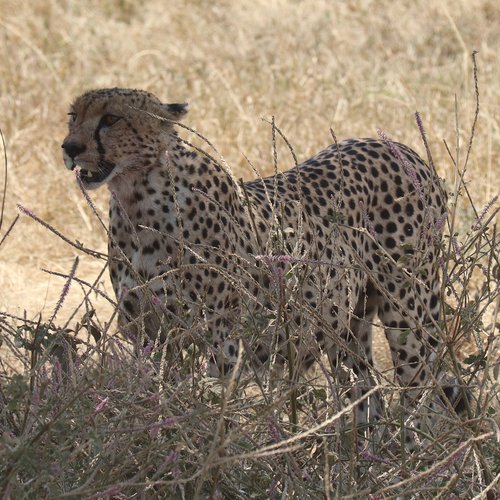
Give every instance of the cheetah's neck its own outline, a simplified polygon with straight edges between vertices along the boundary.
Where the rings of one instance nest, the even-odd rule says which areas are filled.
[[[158,232],[169,235],[172,242],[171,251],[175,253],[174,241],[179,239],[181,235],[179,220],[183,221],[185,226],[196,219],[200,224],[208,217],[219,217],[216,212],[229,212],[234,217],[243,212],[234,181],[211,159],[185,147],[177,137],[174,142],[161,155],[154,164],[145,168],[135,168],[126,172],[124,176],[117,176],[108,184],[111,193],[110,210],[110,231],[113,236],[120,235],[126,249],[125,254],[133,253],[140,247],[148,247],[158,238]]]

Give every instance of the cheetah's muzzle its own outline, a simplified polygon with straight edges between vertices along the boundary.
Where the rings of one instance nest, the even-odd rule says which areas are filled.
[[[108,178],[115,167],[115,164],[106,160],[100,160],[96,166],[98,170],[91,170],[84,168],[81,164],[80,155],[84,154],[87,149],[86,146],[70,141],[65,141],[62,145],[64,161],[67,168],[72,171],[79,167],[80,177],[85,187],[91,188],[95,185],[100,184]]]

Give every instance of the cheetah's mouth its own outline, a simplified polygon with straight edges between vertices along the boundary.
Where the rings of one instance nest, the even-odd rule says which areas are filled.
[[[115,165],[109,162],[101,162],[98,167],[98,171],[91,171],[81,167],[76,166],[79,170],[79,175],[82,182],[86,187],[97,187],[97,184],[103,183],[110,175],[115,167]]]

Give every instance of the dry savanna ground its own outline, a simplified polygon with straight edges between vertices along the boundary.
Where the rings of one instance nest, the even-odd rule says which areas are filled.
[[[66,131],[66,111],[73,98],[88,88],[120,86],[148,89],[166,101],[190,101],[190,112],[184,121],[210,139],[238,177],[249,178],[253,175],[244,155],[264,174],[272,173],[271,127],[264,121],[273,117],[292,145],[300,161],[332,142],[330,127],[339,139],[355,136],[376,136],[377,128],[425,153],[413,115],[418,110],[422,115],[439,173],[453,186],[456,174],[442,140],[446,140],[453,153],[460,139],[463,156],[475,105],[471,59],[471,50],[478,50],[481,107],[472,156],[468,169],[469,188],[479,209],[498,191],[498,154],[500,146],[500,67],[498,63],[500,7],[494,0],[472,0],[432,2],[348,1],[161,2],[105,1],[71,1],[37,0],[30,2],[0,1],[0,123],[7,145],[9,176],[4,228],[14,219],[19,202],[72,239],[104,251],[106,237],[62,163],[60,145]],[[0,271],[0,309],[21,315],[25,309],[29,317],[52,311],[64,281],[41,272],[41,268],[67,273],[77,252],[31,220],[22,216],[1,250]],[[77,274],[90,281],[99,272],[99,264],[83,257]],[[60,315],[64,319],[79,300],[79,290],[74,286]],[[292,165],[292,158],[284,146],[279,148],[279,166],[284,169]],[[105,216],[108,193],[104,188],[94,195]],[[465,226],[474,219],[466,209],[459,214]]]
[[[238,179],[254,177],[249,162],[265,176],[273,173],[272,116],[301,162],[333,141],[332,130],[337,138],[377,136],[377,129],[427,155],[414,115],[419,111],[438,174],[446,179],[454,210],[455,252],[471,251],[477,214],[499,193],[500,117],[500,3],[495,0],[400,0],[282,0],[224,1],[44,0],[0,0],[0,127],[5,141],[8,169],[7,191],[0,190],[0,205],[5,204],[0,232],[0,311],[11,325],[15,316],[47,321],[56,305],[66,279],[46,272],[68,274],[78,254],[80,261],[75,276],[112,295],[107,273],[98,279],[103,263],[74,249],[30,217],[19,213],[18,203],[73,241],[80,241],[87,247],[106,253],[106,234],[62,161],[61,143],[66,133],[67,109],[73,99],[87,89],[115,86],[148,89],[166,102],[189,102],[191,110],[183,122],[208,138]],[[473,300],[460,300],[460,284],[482,292],[486,311],[477,305],[483,325],[468,325],[469,354],[479,349],[471,332],[482,333],[491,346],[498,309],[493,273],[497,239],[490,235],[480,238],[483,263],[464,281],[457,280],[448,301],[465,309]],[[477,449],[465,491],[493,490],[494,474],[487,451]],[[74,282],[54,324],[74,323],[84,314],[84,307],[74,313],[86,291]],[[179,492],[191,463],[196,477],[200,470],[195,453],[179,446],[174,453],[188,457],[169,477],[183,479],[170,490]],[[18,455],[7,460],[4,499],[20,476],[15,472],[21,465]],[[490,378],[480,388],[480,416],[491,415],[487,393],[498,394]],[[291,168],[294,159],[284,141],[277,139],[278,169]],[[98,321],[105,325],[113,312],[108,302],[92,295]],[[90,194],[106,220],[108,192],[103,188]],[[389,498],[394,490],[389,472],[383,487],[372,489]],[[120,484],[121,469],[116,469],[98,484]],[[209,151],[210,147],[192,133],[182,129],[182,136]],[[195,448],[204,463],[217,452],[217,448]],[[208,466],[192,491],[203,496]],[[472,53],[476,53],[479,108],[475,123],[477,100]],[[393,458],[380,466],[396,463],[405,479],[405,459]],[[275,485],[285,498],[288,471]],[[40,479],[40,491],[56,498],[64,488],[45,491]],[[472,127],[474,131],[471,152],[462,178]],[[212,479],[232,491],[223,477],[227,471]],[[322,478],[323,464],[309,469]],[[442,473],[449,464],[446,459],[433,473]],[[97,462],[89,459],[80,469],[86,471]],[[498,201],[493,201],[486,218],[498,208]],[[497,356],[488,351],[486,365]],[[6,167],[0,160],[0,182]],[[83,484],[84,471],[73,484]],[[367,484],[377,484],[377,471]],[[325,492],[330,487],[325,474]]]

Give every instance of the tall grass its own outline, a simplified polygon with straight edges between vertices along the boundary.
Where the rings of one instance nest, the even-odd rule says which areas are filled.
[[[0,488],[3,498],[83,497],[88,498],[162,497],[167,498],[389,498],[398,496],[460,498],[494,498],[499,474],[498,435],[499,386],[498,341],[499,277],[495,154],[499,146],[497,66],[498,35],[494,21],[500,19],[497,3],[484,1],[430,5],[386,2],[335,3],[255,2],[252,10],[236,3],[178,2],[168,10],[156,1],[141,9],[133,2],[116,1],[79,3],[42,0],[28,4],[1,1],[2,65],[0,69],[1,126],[6,142],[8,184],[3,188],[0,234],[0,327],[1,331],[0,442]],[[105,236],[97,216],[105,213],[106,193],[96,193],[92,208],[68,178],[58,155],[67,103],[84,88],[118,84],[148,89],[171,100],[191,98],[191,119],[224,155],[236,176],[252,177],[243,153],[264,173],[294,165],[289,146],[275,137],[277,129],[257,119],[274,115],[299,161],[329,143],[330,126],[337,136],[370,135],[379,126],[402,141],[428,150],[439,174],[446,176],[451,194],[448,234],[443,246],[443,321],[439,328],[443,344],[439,360],[472,392],[464,419],[449,411],[411,454],[401,445],[408,422],[398,406],[405,403],[403,390],[393,383],[387,363],[381,362],[375,375],[387,403],[379,431],[367,435],[368,446],[361,446],[352,430],[353,402],[324,365],[298,381],[292,371],[275,380],[249,372],[225,385],[204,375],[206,348],[202,340],[177,353],[151,343],[137,354],[129,341],[114,335],[116,312],[104,258]],[[306,265],[294,266],[282,275],[269,263],[270,278],[275,280],[276,328],[284,293],[292,303]],[[255,316],[240,326],[250,343],[271,319]],[[478,49],[479,77],[469,56],[474,43]],[[410,118],[415,109],[422,111],[418,128]],[[204,146],[194,135],[181,131],[193,143]],[[428,411],[426,398],[417,411]]]
[[[333,128],[338,138],[373,136],[379,127],[409,146],[418,146],[412,114],[419,109],[426,126],[438,173],[453,185],[454,169],[442,140],[455,149],[455,94],[458,99],[458,139],[465,142],[473,114],[470,52],[477,49],[482,87],[482,101],[474,151],[469,166],[469,184],[479,205],[485,205],[496,193],[494,187],[497,174],[496,154],[500,145],[498,67],[500,9],[494,0],[443,1],[438,3],[377,1],[339,2],[316,0],[305,2],[256,0],[250,7],[241,2],[178,1],[174,4],[151,0],[144,6],[125,0],[92,1],[40,0],[19,3],[12,0],[0,0],[0,91],[1,127],[6,138],[11,168],[5,222],[10,223],[17,214],[16,203],[21,203],[71,238],[104,252],[106,236],[62,166],[60,144],[66,133],[65,113],[73,97],[90,88],[116,86],[143,88],[170,102],[190,101],[190,113],[185,121],[211,139],[239,177],[253,177],[245,156],[265,175],[272,173],[270,127],[260,119],[273,117],[292,143],[300,162],[319,150],[332,140],[328,129]],[[40,268],[66,273],[77,254],[27,218],[19,223],[3,249],[0,265],[0,306],[22,315],[25,308],[31,318],[43,310],[48,314],[57,299],[62,279],[45,275]],[[81,259],[81,276],[97,276],[100,267],[92,259]],[[67,318],[81,298],[74,288],[60,313]],[[280,169],[288,168],[293,162],[284,143],[278,143]],[[466,205],[459,216],[459,224],[468,225],[475,216]],[[103,189],[95,202],[104,214],[108,198]],[[111,294],[107,278],[101,285]],[[111,312],[103,301],[99,311]]]

